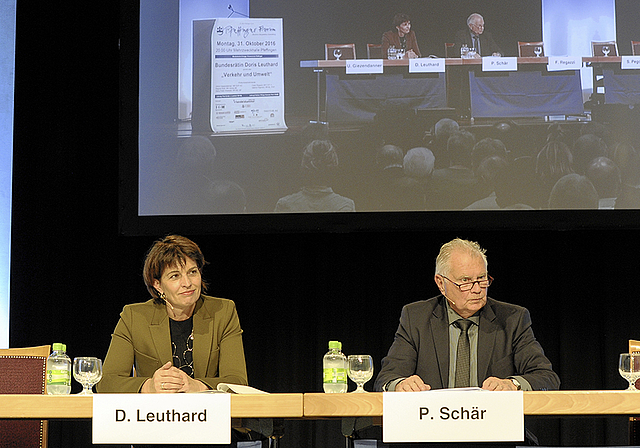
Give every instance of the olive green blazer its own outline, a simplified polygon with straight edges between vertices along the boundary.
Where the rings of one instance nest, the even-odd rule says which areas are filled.
[[[103,368],[103,377],[97,386],[97,391],[103,393],[135,393],[140,391],[144,382],[153,376],[154,372],[166,363],[172,360],[172,348],[168,317],[165,305],[150,300],[146,302],[128,305],[124,307],[113,334]],[[204,383],[214,390],[219,382],[247,385],[247,377],[241,329],[234,301],[202,295],[196,304],[193,316],[193,358],[194,378]],[[131,375],[135,365],[135,376]]]

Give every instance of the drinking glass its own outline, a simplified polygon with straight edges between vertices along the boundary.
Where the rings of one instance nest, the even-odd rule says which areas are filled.
[[[353,393],[364,393],[366,392],[363,387],[365,383],[371,379],[373,375],[373,363],[371,355],[348,355],[348,375],[351,380],[356,383],[357,387]]]
[[[469,48],[467,55],[468,58],[475,58],[476,56],[476,49],[472,47],[473,48]]]
[[[605,57],[607,57],[610,52],[610,50],[609,46],[603,46],[602,48],[602,52]]]
[[[461,58],[464,59],[468,58],[468,55],[469,49],[467,45],[468,44],[462,44],[461,49]]]
[[[405,54],[405,50],[403,49],[397,49],[396,54],[396,58],[399,59],[403,59]]]
[[[535,46],[534,49],[534,55],[535,53],[536,57],[540,57],[540,56],[542,53],[542,48],[539,46]]]
[[[339,49],[334,49],[333,54],[336,59],[336,60],[340,60],[341,54],[342,56],[342,51]]]
[[[78,394],[85,395],[93,394],[92,387],[100,381],[102,377],[102,362],[99,358],[93,357],[75,357],[73,365],[73,374],[76,381],[83,385],[83,390]]]
[[[629,387],[625,390],[630,391],[638,391],[635,386],[636,381],[640,378],[640,354],[636,353],[621,353],[619,360],[619,372],[621,376],[629,382]]]
[[[395,60],[397,57],[397,51],[395,47],[396,46],[391,45],[388,49],[387,55],[389,60]]]

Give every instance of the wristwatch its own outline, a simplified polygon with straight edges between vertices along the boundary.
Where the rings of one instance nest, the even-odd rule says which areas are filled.
[[[516,386],[516,390],[518,390],[518,391],[522,389],[520,382],[517,379],[513,378],[509,378],[514,385]]]

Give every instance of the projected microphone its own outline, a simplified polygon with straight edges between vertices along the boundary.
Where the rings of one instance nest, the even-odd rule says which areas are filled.
[[[244,17],[250,17],[247,15],[234,10],[233,6],[230,4],[229,3],[228,8],[231,12],[228,16],[227,18],[230,18],[233,14],[237,14]]]

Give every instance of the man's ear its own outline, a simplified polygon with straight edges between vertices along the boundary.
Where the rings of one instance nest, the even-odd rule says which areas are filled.
[[[437,274],[434,276],[434,280],[440,291],[444,296],[445,293],[444,279],[441,275]]]

